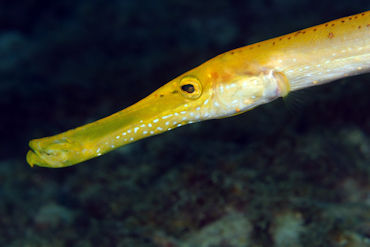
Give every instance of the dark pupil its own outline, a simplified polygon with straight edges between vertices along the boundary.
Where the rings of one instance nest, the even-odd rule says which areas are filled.
[[[194,86],[191,84],[186,84],[182,86],[181,87],[182,90],[187,92],[188,93],[193,93],[195,90]]]

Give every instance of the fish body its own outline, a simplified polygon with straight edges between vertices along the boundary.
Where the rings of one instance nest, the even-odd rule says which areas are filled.
[[[226,52],[175,78],[142,100],[131,106],[110,116],[89,124],[53,136],[29,141],[31,150],[27,153],[27,161],[31,166],[60,167],[70,166],[101,155],[126,144],[188,124],[209,119],[222,118],[242,113],[280,97],[286,96],[289,92],[308,87],[319,85],[341,78],[370,71],[370,11],[355,15],[342,18],[292,33]]]

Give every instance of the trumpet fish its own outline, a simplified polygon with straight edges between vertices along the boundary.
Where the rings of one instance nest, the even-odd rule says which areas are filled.
[[[29,144],[31,150],[27,154],[27,162],[31,165],[56,168],[70,166],[104,154],[119,147],[150,136],[156,135],[181,126],[195,122],[211,119],[223,118],[242,113],[286,95],[290,92],[308,87],[320,85],[337,79],[370,71],[370,10],[356,15],[338,19],[275,38],[232,50],[219,55],[209,60],[197,67],[175,78],[155,91],[147,97],[123,110],[105,118],[53,136],[31,140]]]

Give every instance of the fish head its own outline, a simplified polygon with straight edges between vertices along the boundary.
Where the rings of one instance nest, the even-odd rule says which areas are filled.
[[[57,135],[33,140],[29,144],[31,149],[27,155],[27,161],[31,166],[35,165],[49,167],[63,167],[73,165],[98,156],[135,141],[165,132],[184,125],[205,120],[232,116],[246,111],[282,95],[282,91],[278,81],[285,78],[277,72],[269,70],[251,70],[250,67],[237,66],[222,59],[213,59],[173,79],[143,99],[117,113],[89,124],[67,131]]]

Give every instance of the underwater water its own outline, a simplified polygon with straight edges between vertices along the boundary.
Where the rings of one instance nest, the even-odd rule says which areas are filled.
[[[314,0],[290,1],[267,0],[263,1],[220,0],[208,1],[167,0],[119,1],[85,0],[47,1],[20,0],[0,2],[0,106],[1,113],[0,176],[0,246],[53,246],[218,247],[233,247],[370,246],[370,74],[335,81],[329,84],[295,93],[284,101],[280,99],[235,117],[192,124],[128,145],[108,154],[75,166],[61,169],[30,168],[25,160],[29,140],[55,134],[107,116],[136,102],[176,76],[225,51],[370,9],[370,2],[363,0],[344,1]]]

